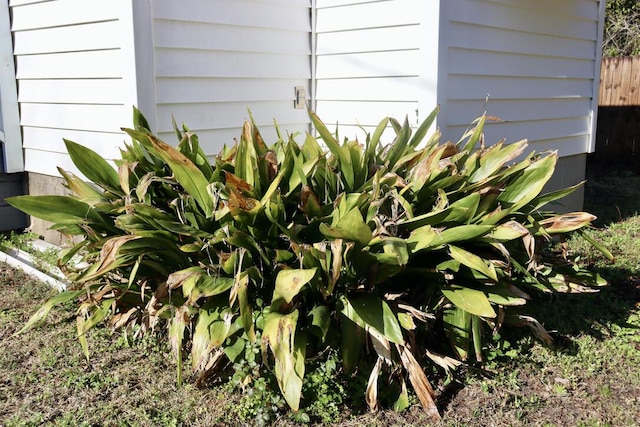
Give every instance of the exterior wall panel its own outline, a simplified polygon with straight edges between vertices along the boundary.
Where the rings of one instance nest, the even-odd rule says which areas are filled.
[[[243,119],[250,117],[247,110],[251,110],[267,142],[273,142],[277,136],[272,120],[277,119],[281,130],[292,132],[309,131],[310,122],[306,109],[294,109],[295,86],[303,86],[310,95],[311,63],[311,1],[266,0],[262,1],[238,0],[191,0],[180,2],[169,0],[154,0],[153,5],[153,34],[157,127],[161,137],[174,141],[170,123],[173,115],[179,123],[183,121],[199,135],[201,145],[208,155],[216,155],[224,144],[230,145],[240,134]]]
[[[116,158],[124,137],[119,128],[130,123],[131,107],[125,100],[131,99],[125,89],[127,62],[131,60],[124,51],[131,29],[127,29],[123,15],[127,9],[127,2],[122,0],[109,1],[63,0],[44,2],[14,1],[10,1],[17,78],[26,171],[46,175],[59,175],[55,167],[59,166],[77,173],[66,152],[62,138],[72,139],[96,151],[107,159]]]
[[[472,120],[486,110],[488,115],[497,116],[504,121],[489,123],[486,128],[486,142],[490,144],[504,138],[511,142],[524,138],[529,139],[533,149],[550,148],[559,150],[560,155],[572,155],[588,152],[590,148],[594,99],[594,82],[598,48],[599,4],[597,0],[554,1],[548,0],[533,2],[521,0],[450,0],[443,24],[447,43],[446,90],[438,96],[446,106],[446,115],[440,122],[445,138],[457,139]]]
[[[317,2],[316,34],[316,109],[320,118],[330,125],[339,124],[340,137],[364,137],[359,126],[371,131],[384,116],[392,116],[401,121],[407,116],[411,125],[417,124],[419,104],[421,99],[420,80],[423,59],[421,47],[425,42],[420,13],[424,10],[423,2],[417,0],[361,1],[340,2],[321,0]]]

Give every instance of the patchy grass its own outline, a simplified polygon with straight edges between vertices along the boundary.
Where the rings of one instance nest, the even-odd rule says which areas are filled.
[[[345,404],[361,385],[341,383],[332,376],[331,363],[319,363],[308,375],[313,388],[304,394],[315,393],[320,404],[307,409],[307,417],[291,415],[279,407],[278,394],[268,392],[259,383],[243,392],[215,384],[198,390],[187,378],[183,387],[176,387],[175,366],[168,348],[151,337],[133,340],[131,336],[112,335],[105,329],[93,331],[89,337],[92,359],[87,363],[75,336],[75,313],[70,305],[54,311],[43,325],[22,335],[12,336],[52,291],[42,284],[5,265],[0,265],[0,426],[58,425],[134,425],[138,426],[265,425],[287,426],[307,421],[344,426],[479,426],[636,426],[640,417],[640,218],[632,214],[640,204],[640,179],[616,172],[608,175],[606,182],[592,180],[587,186],[587,209],[599,215],[607,227],[590,233],[610,248],[617,260],[612,264],[579,239],[569,241],[570,253],[579,257],[583,263],[597,269],[612,285],[593,295],[547,295],[529,309],[555,337],[555,348],[546,348],[523,333],[505,331],[498,349],[493,347],[491,361],[482,369],[471,367],[460,371],[454,381],[440,387],[439,405],[443,415],[443,422],[429,425],[418,404],[401,414],[387,411],[372,415],[347,411]]]

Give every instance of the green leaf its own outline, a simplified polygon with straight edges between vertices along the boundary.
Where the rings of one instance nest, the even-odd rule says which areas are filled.
[[[614,261],[614,257],[612,253],[603,245],[599,242],[597,241],[588,234],[583,230],[578,230],[578,233],[593,246],[601,252],[605,257],[611,261]]]
[[[482,319],[477,316],[471,316],[471,324],[472,338],[474,350],[476,357],[477,362],[483,362],[482,347]]]
[[[332,135],[323,122],[319,119],[315,113],[310,111],[309,113],[314,126],[331,152],[338,160],[341,173],[346,185],[347,190],[352,190],[354,185],[354,173],[349,153],[341,147]]]
[[[351,319],[354,318],[353,309],[350,305],[343,308],[350,313],[347,315],[340,313],[341,352],[343,368],[346,374],[350,374],[354,372],[358,362],[360,354],[365,342],[365,332],[363,328]]]
[[[194,331],[192,341],[192,365],[195,370],[206,360],[206,356],[214,349],[220,346],[226,339],[230,331],[233,317],[228,311],[228,301],[222,300],[205,305],[199,312],[198,319]]]
[[[409,147],[415,149],[425,137],[428,131],[432,126],[440,110],[440,106],[436,106],[425,120],[423,121],[415,132],[409,143]]]
[[[57,294],[50,298],[33,314],[30,317],[26,324],[18,331],[14,335],[20,334],[28,330],[41,321],[46,318],[53,307],[78,297],[87,292],[84,290],[78,290],[76,291],[64,291]]]
[[[492,263],[470,252],[456,246],[449,245],[449,251],[452,258],[458,261],[462,264],[472,269],[481,273],[496,282],[498,281],[496,270]]]
[[[492,303],[504,306],[521,306],[526,304],[526,299],[519,295],[513,292],[508,288],[501,285],[497,285],[487,289],[486,293],[489,300]]]
[[[384,253],[374,253],[378,262],[401,266],[406,266],[409,262],[409,253],[406,241],[405,239],[390,237],[383,237],[381,243]]]
[[[498,197],[499,201],[505,203],[523,205],[528,203],[536,197],[537,197],[553,174],[558,156],[557,152],[553,152],[540,160],[536,161],[524,170],[521,175],[510,181]]]
[[[256,338],[251,306],[249,301],[248,288],[249,279],[247,271],[239,274],[239,278],[234,285],[237,292],[238,301],[240,310],[240,314],[245,332],[250,341],[254,342]]]
[[[200,169],[184,155],[169,145],[160,140],[153,135],[150,134],[146,136],[159,155],[170,167],[176,179],[189,195],[191,195],[203,211],[206,217],[209,218],[213,215],[213,201],[207,190],[209,183]]]
[[[582,181],[582,182],[567,188],[541,195],[537,197],[531,201],[531,210],[538,210],[540,209],[549,203],[563,198],[572,193],[584,185],[586,181]]]
[[[64,178],[66,187],[74,193],[79,200],[93,206],[106,200],[105,194],[99,191],[90,184],[83,181],[78,177],[60,168],[57,168],[61,176]]]
[[[89,180],[102,187],[116,194],[122,194],[118,174],[114,168],[104,160],[104,158],[88,148],[69,140],[64,139],[65,145],[70,157],[74,164]]]
[[[486,119],[486,115],[483,114],[477,121],[476,126],[465,134],[460,142],[461,142],[468,137],[468,139],[463,148],[462,151],[466,151],[467,153],[471,153],[474,149],[477,143],[479,142],[484,130],[484,126]]]
[[[388,341],[399,344],[404,344],[404,338],[398,320],[388,304],[377,296],[373,295],[360,295],[349,298],[343,296],[339,299],[343,305],[342,315],[343,314],[362,327],[370,327],[385,337]]]
[[[479,225],[471,224],[448,228],[440,232],[428,225],[415,229],[408,238],[407,241],[412,254],[425,249],[440,247],[444,245],[456,242],[473,240],[486,234],[494,228],[492,225]]]
[[[253,142],[253,136],[250,122],[246,121],[243,126],[240,142],[239,141],[237,148],[237,153],[235,159],[235,174],[243,180],[248,183],[251,188],[255,188],[260,193],[260,182],[256,179],[258,172],[257,157]]]
[[[331,314],[330,310],[327,306],[323,305],[317,305],[310,311],[308,315],[311,319],[311,325],[321,333],[319,335],[323,342],[325,340],[331,324]]]
[[[477,290],[457,285],[441,286],[441,290],[445,297],[455,305],[461,309],[473,314],[483,317],[495,318],[496,314],[484,292]]]
[[[10,205],[32,216],[57,224],[66,225],[81,224],[89,221],[102,222],[101,218],[92,207],[85,203],[67,196],[44,195],[40,196],[27,196],[16,196],[5,199]]]
[[[472,315],[468,312],[455,306],[445,310],[443,317],[445,331],[446,331],[453,348],[461,360],[467,360],[471,339],[471,321]]]
[[[184,294],[190,300],[195,302],[198,298],[209,297],[221,294],[231,289],[234,283],[234,279],[229,277],[211,276],[203,274],[198,277],[189,295]]]
[[[510,162],[519,156],[527,148],[527,143],[525,140],[510,144],[505,147],[502,142],[499,143],[492,146],[480,154],[479,159],[480,167],[473,172],[469,178],[469,182],[474,183],[482,181],[488,178],[497,172],[509,162]]]
[[[343,239],[356,242],[362,246],[368,245],[372,237],[372,233],[369,227],[365,222],[359,210],[354,208],[352,209],[337,221],[336,226],[329,226],[325,223],[321,223],[319,229],[321,233],[327,237],[335,239]]]
[[[292,269],[282,270],[276,275],[275,286],[272,302],[283,299],[288,303],[299,293],[303,286],[310,282],[316,274],[316,268],[310,269]]]

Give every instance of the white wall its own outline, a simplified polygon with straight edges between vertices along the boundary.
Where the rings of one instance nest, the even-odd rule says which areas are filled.
[[[304,86],[308,95],[310,91],[311,67],[310,35],[311,31],[311,0],[187,0],[178,2],[174,0],[154,0],[152,10],[156,84],[157,128],[161,136],[171,143],[175,142],[171,125],[172,114],[178,123],[184,122],[197,133],[207,154],[216,155],[224,144],[230,145],[239,136],[243,120],[249,117],[247,109],[251,110],[268,144],[276,140],[273,119],[277,119],[281,132],[308,131],[310,122],[306,109],[294,109],[295,86]]]
[[[439,98],[445,112],[440,122],[445,137],[456,141],[471,121],[486,109],[488,114],[503,119],[504,123],[490,123],[486,130],[487,143],[493,143],[504,137],[511,142],[525,138],[530,140],[532,150],[558,149],[561,156],[590,152],[591,147],[592,121],[597,93],[597,80],[600,59],[598,34],[600,1],[594,0],[449,0],[444,2],[442,42],[446,43],[446,68],[440,76],[444,89]]]
[[[437,31],[433,33],[430,41],[424,27],[420,25],[424,15],[431,9],[437,10],[437,3],[420,0],[351,1],[317,0],[316,37],[317,64],[316,69],[316,99],[318,116],[333,129],[338,122],[341,137],[350,137],[363,134],[355,127],[361,125],[370,131],[386,116],[391,116],[403,121],[406,115],[412,125],[416,124],[419,116],[424,118],[435,106],[435,86],[424,83],[422,74],[437,68],[436,58],[431,58],[430,65],[425,64],[426,58],[421,50],[425,43],[437,45]],[[430,101],[423,104],[425,89],[432,94]]]
[[[48,1],[10,0],[16,69],[26,171],[58,176],[56,165],[74,171],[61,138],[71,139],[89,147],[108,159],[118,158],[118,148],[124,139],[119,127],[129,125],[131,120],[131,106],[136,100],[130,92],[131,84],[129,75],[131,52],[126,46],[131,44],[132,31],[125,18],[132,8],[127,0],[100,1],[96,0],[62,0]]]

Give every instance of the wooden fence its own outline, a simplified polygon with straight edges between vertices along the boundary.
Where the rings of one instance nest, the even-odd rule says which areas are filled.
[[[603,58],[601,68],[599,96],[599,106],[640,106],[640,56],[627,57]]]
[[[595,153],[591,157],[591,161],[604,167],[617,165],[633,169],[640,174],[640,56],[633,57],[603,58],[601,69],[598,116]]]

